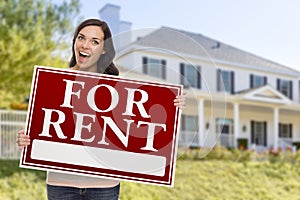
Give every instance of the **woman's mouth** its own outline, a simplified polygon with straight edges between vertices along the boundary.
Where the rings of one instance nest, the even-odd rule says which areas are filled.
[[[79,52],[79,62],[85,62],[91,55],[85,52]]]

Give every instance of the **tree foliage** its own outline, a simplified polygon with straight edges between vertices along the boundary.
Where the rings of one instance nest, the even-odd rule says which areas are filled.
[[[79,0],[74,0],[64,1],[57,6],[48,0],[1,0],[0,3],[0,88],[0,107],[6,107],[11,101],[22,101],[29,93],[34,65],[38,65],[60,67],[65,67],[67,63],[53,53],[56,49],[60,51],[70,47],[71,42],[66,43],[65,36],[73,32],[72,20],[74,19],[79,11]]]

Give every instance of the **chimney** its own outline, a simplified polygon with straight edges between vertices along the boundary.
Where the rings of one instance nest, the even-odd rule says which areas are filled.
[[[131,42],[131,28],[132,24],[131,22],[123,21],[120,20],[120,11],[121,7],[117,5],[110,4],[106,4],[104,7],[99,10],[99,14],[101,19],[107,22],[107,23],[111,30],[113,37],[114,44],[117,51],[121,49],[125,46]]]

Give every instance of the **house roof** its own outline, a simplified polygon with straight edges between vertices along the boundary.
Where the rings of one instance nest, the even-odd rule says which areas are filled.
[[[178,53],[182,55],[188,55],[195,56],[212,60],[219,65],[223,63],[227,63],[233,65],[241,67],[250,68],[253,70],[265,71],[273,73],[278,73],[296,77],[300,77],[300,72],[291,68],[245,51],[239,49],[221,42],[202,35],[181,30],[177,30],[172,28],[165,27],[161,27],[156,30],[145,36],[140,38],[131,44],[136,45],[150,47],[166,50]]]

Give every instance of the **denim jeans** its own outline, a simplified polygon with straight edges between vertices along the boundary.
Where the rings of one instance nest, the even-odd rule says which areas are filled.
[[[47,185],[47,192],[48,200],[118,200],[120,187],[120,184],[116,186],[111,188],[79,188],[73,187],[57,186]]]

